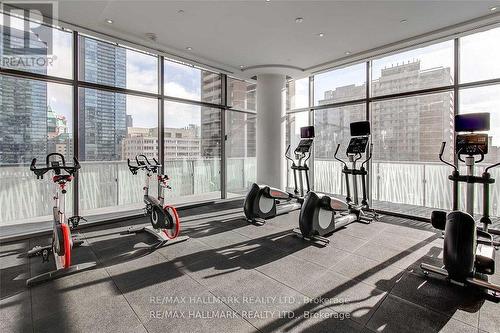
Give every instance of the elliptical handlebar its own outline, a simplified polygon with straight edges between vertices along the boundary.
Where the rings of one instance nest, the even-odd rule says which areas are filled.
[[[443,159],[444,150],[447,142],[443,141],[441,147],[439,154],[439,158],[441,162],[451,167],[456,171],[458,171],[457,167],[454,165],[444,160]],[[460,155],[458,155],[458,156],[460,160]]]
[[[489,169],[490,169],[500,166],[500,162],[497,163],[492,165],[486,168],[485,171],[487,173]]]
[[[479,163],[483,161],[485,157],[485,155],[479,147],[478,149],[480,150],[480,154],[481,158],[479,160],[475,160],[475,163]],[[457,153],[457,157],[460,161],[465,163],[465,160],[461,158],[462,153],[461,152],[461,148]]]
[[[290,144],[289,144],[286,150],[285,154],[285,158],[291,161],[293,165],[294,163],[295,165],[295,161],[289,156],[290,146],[291,148]]]
[[[304,160],[303,164],[305,165],[307,161],[308,161],[311,156],[311,152],[308,152],[307,158]]]
[[[49,171],[53,170],[57,176],[60,174],[62,170],[66,171],[69,175],[74,175],[81,167],[79,162],[77,158],[73,157],[74,162],[74,166],[68,166],[63,155],[59,153],[51,153],[46,156],[46,166],[42,168],[37,168],[36,163],[37,159],[33,158],[30,166],[30,170],[34,172],[38,179],[43,179],[43,175]],[[57,155],[60,159],[61,164],[56,163],[56,161],[50,161],[50,157]]]
[[[361,167],[362,169],[366,163],[372,158],[373,154],[373,143],[371,143],[370,146],[368,154],[366,160],[362,162]]]
[[[339,158],[337,156],[339,150],[341,145],[339,144],[338,143],[336,150],[334,154],[334,158],[343,164],[344,164],[345,169],[346,168],[348,168],[347,163]]]

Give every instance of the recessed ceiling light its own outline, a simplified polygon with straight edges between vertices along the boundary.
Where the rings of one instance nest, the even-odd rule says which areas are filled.
[[[241,65],[238,67],[243,68],[244,68],[244,65]]]
[[[194,49],[191,47],[186,47],[186,50],[190,51]]]
[[[265,0],[266,2],[267,3],[268,3],[272,0]]]
[[[349,51],[347,51],[346,50],[345,55],[349,55],[352,53]]]
[[[157,35],[155,33],[149,32],[147,33],[145,33],[146,38],[151,39],[149,40],[156,41],[157,39]]]
[[[496,11],[497,9],[497,7],[492,7],[491,6],[490,11]]]
[[[113,24],[113,20],[108,18],[104,21],[109,24]]]
[[[407,19],[404,19],[400,20],[400,23],[407,23],[408,22]]]
[[[304,19],[301,17],[297,17],[295,20],[296,23],[302,23]]]
[[[321,32],[317,34],[317,36],[322,37],[324,37],[324,33],[322,32]]]

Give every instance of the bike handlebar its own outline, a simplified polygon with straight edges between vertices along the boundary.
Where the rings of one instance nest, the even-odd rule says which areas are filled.
[[[129,169],[134,175],[137,174],[138,169],[139,170],[145,169],[148,171],[157,172],[158,170],[162,165],[158,163],[158,162],[154,157],[153,160],[156,164],[152,164],[149,160],[144,154],[139,154],[141,155],[136,155],[135,159],[137,164],[137,166],[132,165],[129,158],[127,158],[127,162]]]
[[[42,168],[37,168],[36,163],[37,159],[33,158],[30,166],[30,170],[34,172],[38,179],[43,179],[43,175],[49,171],[53,170],[57,176],[60,174],[62,170],[66,171],[69,175],[74,175],[81,167],[79,162],[77,158],[73,157],[74,162],[74,166],[68,166],[63,155],[59,153],[51,153],[46,156],[46,166]],[[50,161],[50,157],[57,156],[60,158],[61,165],[56,161]]]

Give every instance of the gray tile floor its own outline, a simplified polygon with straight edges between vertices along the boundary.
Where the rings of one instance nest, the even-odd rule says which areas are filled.
[[[30,276],[49,269],[52,264],[42,264],[39,259],[27,259],[21,254],[29,248],[46,240],[39,239],[0,245],[0,332],[321,332],[500,332],[500,305],[484,298],[478,292],[453,286],[438,278],[425,280],[417,265],[422,262],[440,263],[442,239],[425,223],[386,216],[370,225],[354,224],[330,236],[332,243],[326,248],[317,247],[293,235],[290,230],[297,225],[298,212],[281,216],[260,227],[248,224],[242,217],[241,208],[219,209],[200,207],[182,214],[183,232],[192,238],[188,241],[150,252],[144,248],[154,241],[145,234],[132,235],[123,233],[129,225],[148,222],[142,219],[86,229],[81,233],[86,239],[85,246],[75,250],[74,262],[93,260],[98,262],[98,268],[27,289],[24,282]],[[500,273],[491,279],[500,284]]]

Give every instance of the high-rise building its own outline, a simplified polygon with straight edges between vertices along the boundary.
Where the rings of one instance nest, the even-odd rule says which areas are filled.
[[[40,158],[47,154],[47,83],[42,81],[20,79],[13,77],[1,75],[0,80],[0,155],[0,164],[29,163],[33,157]],[[46,45],[31,32],[27,34],[23,31],[11,27],[2,34],[2,56],[29,57],[33,56],[32,52],[35,47],[39,50],[37,56],[47,57]],[[38,66],[33,66],[28,70],[40,74],[47,74],[46,67]],[[28,51],[24,48],[26,44],[33,46]],[[10,67],[17,69],[16,65]],[[8,62],[5,66],[9,67]]]
[[[200,145],[201,141],[199,135],[197,126],[192,125],[186,128],[164,128],[164,135],[165,159],[169,161],[182,159],[189,160],[195,160],[200,158]],[[142,154],[151,159],[158,157],[158,128],[147,128],[129,127],[127,130],[127,136],[122,142],[122,153],[123,159],[134,159],[137,155]]]
[[[371,125],[374,159],[392,161],[436,161],[436,147],[440,146],[441,142],[446,141],[449,147],[453,147],[453,93],[441,93],[375,102],[371,103]],[[450,85],[452,81],[451,69],[442,67],[425,70],[421,69],[420,60],[397,65],[382,69],[380,78],[371,82],[371,91],[374,96],[390,94],[400,92],[402,86],[406,90],[416,90],[426,88],[430,86],[443,86]],[[366,119],[366,112],[363,106],[347,106],[336,110],[315,112],[315,125],[321,130],[321,134],[316,140],[316,151],[319,157],[333,158],[332,145],[336,137],[345,138],[349,137],[349,123]],[[357,86],[353,85],[339,87],[334,90],[325,91],[323,100],[318,101],[320,105],[356,99],[366,90],[365,84]],[[335,125],[339,128],[330,128]]]
[[[79,145],[81,158],[85,160],[121,160],[121,145],[122,141],[126,136],[127,127],[126,106],[126,95],[91,89],[81,89],[79,102],[80,112],[79,131],[80,141]],[[80,77],[87,81],[118,87],[126,87],[126,50],[107,43],[89,38],[82,38],[80,49],[81,64],[79,69]]]
[[[226,113],[226,131],[231,134],[227,137],[226,146],[226,153],[228,158],[256,157],[256,115],[230,111]],[[256,110],[255,100],[256,92],[256,84],[230,78],[228,81],[228,99],[233,109]]]
[[[201,108],[201,156],[206,157],[219,157],[221,153],[221,110],[203,106]],[[221,99],[222,83],[220,75],[206,71],[201,71],[201,101],[221,104]]]
[[[58,115],[49,105],[47,108],[47,140],[48,152],[56,152],[68,157],[73,157],[73,151],[72,138],[69,132],[68,127],[68,123],[66,117],[62,115]]]

